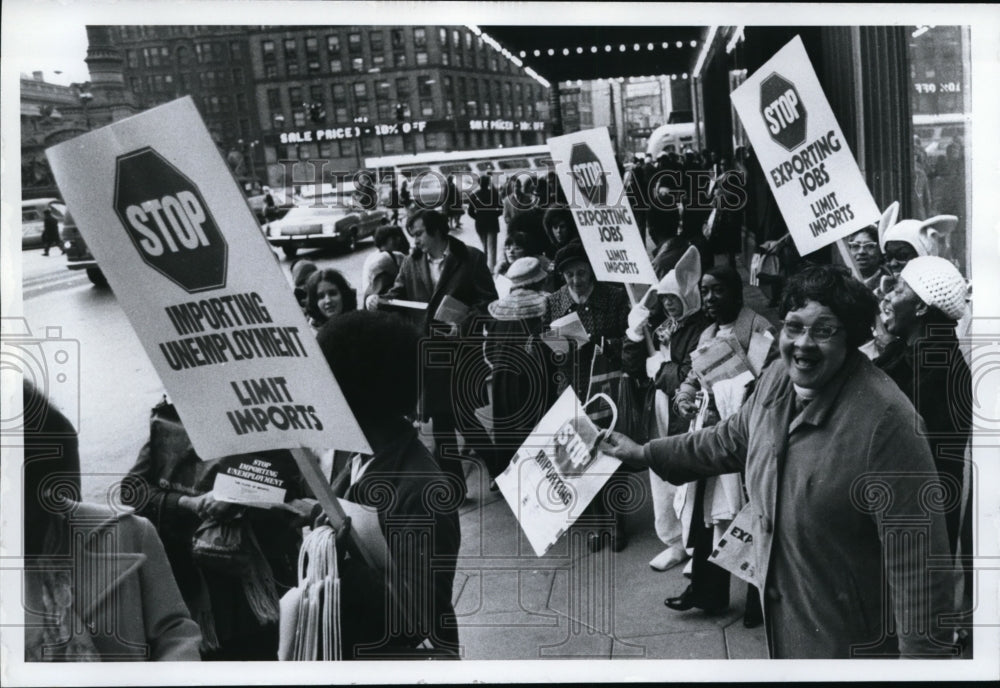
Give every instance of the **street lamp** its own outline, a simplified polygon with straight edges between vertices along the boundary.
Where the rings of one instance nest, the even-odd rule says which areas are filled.
[[[75,84],[76,94],[82,106],[85,119],[85,125],[87,130],[89,131],[91,127],[91,122],[89,116],[89,105],[93,98],[93,94],[89,91],[90,85],[88,81],[82,84]]]

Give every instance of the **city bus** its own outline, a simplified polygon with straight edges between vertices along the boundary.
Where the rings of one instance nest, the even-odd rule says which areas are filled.
[[[446,178],[454,174],[464,200],[477,188],[477,180],[482,174],[491,173],[495,186],[499,187],[512,177],[524,175],[536,178],[554,168],[548,146],[544,145],[443,152],[438,151],[365,158],[366,168],[375,171],[381,185],[403,178],[407,180],[413,199],[430,206],[443,202]]]

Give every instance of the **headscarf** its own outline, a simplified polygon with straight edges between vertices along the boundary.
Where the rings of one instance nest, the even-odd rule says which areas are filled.
[[[659,295],[673,294],[679,298],[683,305],[682,315],[676,319],[667,314],[667,318],[657,329],[654,334],[659,341],[667,341],[684,320],[701,309],[700,285],[701,271],[700,254],[695,246],[689,246],[673,269],[669,271],[657,285],[656,290]]]
[[[881,217],[878,228],[880,250],[884,253],[887,242],[892,241],[904,242],[912,246],[919,256],[938,256],[940,252],[938,240],[938,236],[946,236],[957,227],[958,217],[951,215],[940,215],[924,220],[907,219],[897,222],[899,210],[899,202],[895,201],[886,210]]]

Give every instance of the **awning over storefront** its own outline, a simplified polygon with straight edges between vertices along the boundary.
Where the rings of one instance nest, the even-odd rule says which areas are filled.
[[[699,54],[706,32],[706,27],[652,26],[494,26],[480,27],[530,68],[553,84],[563,81],[686,73],[691,72]]]

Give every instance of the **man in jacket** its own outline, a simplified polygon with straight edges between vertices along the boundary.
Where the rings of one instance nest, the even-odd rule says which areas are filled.
[[[426,336],[421,347],[421,392],[422,416],[432,421],[438,462],[442,469],[454,477],[462,494],[466,493],[464,473],[455,442],[455,430],[462,434],[468,447],[474,448],[493,476],[499,471],[497,453],[492,442],[475,413],[475,409],[486,405],[486,399],[468,393],[469,388],[484,389],[487,370],[482,355],[482,325],[488,320],[487,307],[498,295],[483,252],[450,236],[447,218],[435,210],[420,210],[411,217],[408,229],[414,240],[414,250],[404,261],[388,297],[428,303],[422,327]],[[465,308],[465,314],[458,314],[450,307],[456,301]],[[445,299],[448,313],[439,311]]]

